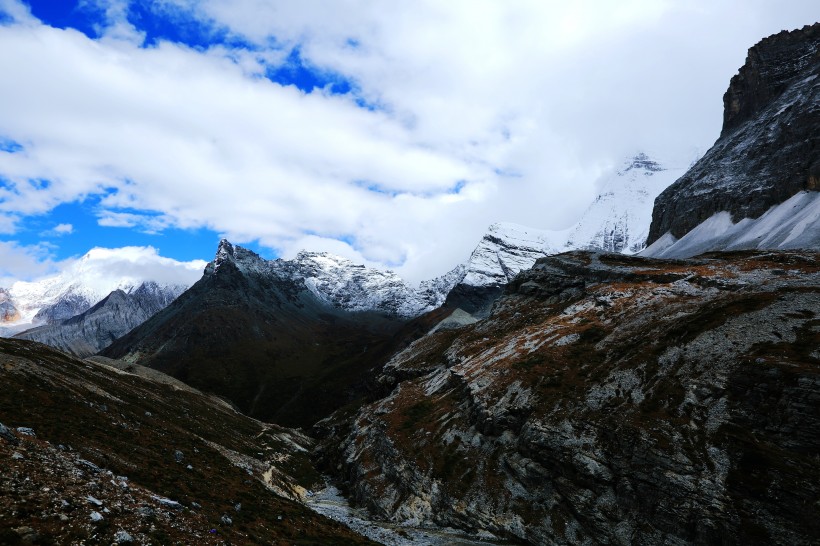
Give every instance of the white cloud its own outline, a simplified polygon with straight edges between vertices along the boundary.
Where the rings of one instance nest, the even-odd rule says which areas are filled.
[[[53,247],[47,244],[42,244],[26,246],[14,241],[0,241],[0,287],[8,287],[15,281],[20,279],[27,280],[51,273],[58,269],[59,265],[53,259]]]
[[[14,217],[45,213],[58,204],[101,194],[100,224],[159,231],[167,227],[208,227],[238,242],[256,240],[289,256],[303,247],[336,251],[361,262],[391,265],[413,280],[440,274],[466,257],[490,222],[512,221],[540,228],[562,228],[572,223],[593,197],[595,179],[627,154],[648,147],[676,160],[709,146],[720,130],[723,91],[744,58],[746,49],[765,35],[811,22],[814,2],[779,3],[677,2],[652,0],[617,2],[471,1],[394,3],[355,1],[341,3],[246,0],[164,0],[163,10],[185,10],[261,45],[260,51],[231,50],[223,45],[202,52],[167,43],[141,50],[142,35],[124,17],[125,0],[92,0],[108,12],[108,25],[101,40],[28,22],[0,27],[0,49],[16,54],[0,56],[0,134],[25,146],[21,153],[0,152],[0,174],[10,183],[0,187],[0,229],[12,230]],[[385,107],[372,112],[358,107],[350,97],[303,93],[259,78],[266,65],[282,61],[290,46],[298,45],[308,61],[351,78],[367,101]],[[2,5],[26,15],[18,3],[2,0]],[[467,183],[457,195],[451,192],[462,180]],[[29,179],[50,180],[49,185],[31,184]]]
[[[41,233],[41,236],[46,237],[58,237],[66,235],[73,233],[74,229],[73,225],[68,223],[62,223],[57,225],[52,228]]]

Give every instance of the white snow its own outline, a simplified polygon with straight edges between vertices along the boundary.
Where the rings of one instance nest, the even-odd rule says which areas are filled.
[[[467,262],[463,283],[473,286],[499,286],[507,283],[522,270],[529,269],[538,258],[561,252],[580,249],[593,249],[632,254],[643,249],[648,234],[655,197],[686,171],[682,168],[665,168],[642,152],[627,160],[621,169],[602,178],[600,182],[600,193],[576,224],[565,230],[541,230],[510,223],[493,223]]]
[[[38,311],[63,301],[71,300],[83,303],[86,309],[94,305],[113,291],[119,289],[129,293],[146,282],[156,282],[161,288],[170,290],[178,294],[198,280],[207,262],[200,260],[181,262],[160,256],[153,247],[125,247],[117,249],[93,248],[81,258],[72,262],[60,273],[31,282],[17,281],[7,290],[12,302],[21,315],[18,320],[4,324],[3,332],[9,334],[29,328]]]
[[[718,212],[697,226],[677,241],[669,232],[644,251],[640,255],[662,258],[684,258],[715,250],[819,248],[820,244],[820,192],[808,192],[804,191],[773,207],[757,219],[745,218],[733,223],[729,212]]]

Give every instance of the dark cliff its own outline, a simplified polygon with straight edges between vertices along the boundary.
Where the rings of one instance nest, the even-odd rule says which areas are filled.
[[[651,244],[669,231],[677,239],[716,213],[723,211],[731,213],[733,220],[759,217],[771,207],[802,191],[820,191],[820,48],[820,23],[790,32],[783,32],[765,39],[750,49],[746,63],[732,79],[724,98],[724,126],[720,137],[709,151],[683,176],[656,198],[647,244]]]

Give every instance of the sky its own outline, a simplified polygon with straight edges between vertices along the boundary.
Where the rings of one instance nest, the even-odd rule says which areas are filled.
[[[154,254],[182,262],[212,258],[221,237],[271,258],[291,258],[300,250],[329,251],[371,266],[393,269],[412,282],[441,275],[467,258],[491,222],[512,222],[542,229],[562,229],[574,224],[595,196],[596,181],[642,150],[669,166],[684,167],[703,154],[720,134],[723,93],[753,44],[771,34],[817,21],[817,0],[642,0],[557,2],[550,0],[279,1],[273,0],[0,0],[0,284],[37,278],[63,268],[94,247],[146,247]]]

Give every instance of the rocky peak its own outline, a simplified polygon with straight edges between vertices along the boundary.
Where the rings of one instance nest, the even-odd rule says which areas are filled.
[[[817,145],[817,128],[820,122],[820,23],[797,31],[778,34],[764,40],[750,50],[747,62],[730,84],[725,100],[726,107],[723,133],[710,150],[673,184],[661,193],[655,201],[647,246],[665,236],[667,248],[696,228],[720,220],[719,215],[726,213],[730,222],[724,227],[740,226],[743,219],[757,219],[802,191],[815,192],[820,188],[820,149]],[[769,245],[747,241],[744,248],[773,248]],[[713,236],[712,251],[727,248]]]
[[[793,79],[804,71],[809,65],[818,61],[820,53],[820,22],[792,31],[783,31],[762,40],[749,50],[745,63],[731,80],[729,87],[724,96],[724,120],[721,136],[725,135],[746,121],[754,117],[783,92]]]
[[[645,175],[650,176],[655,172],[665,170],[660,164],[653,160],[644,152],[639,152],[631,159],[626,162],[625,168],[617,173],[619,176],[623,176],[633,169],[643,170]]]
[[[226,239],[221,239],[219,244],[217,250],[214,260],[207,265],[204,271],[204,275],[211,275],[217,272],[224,264],[229,263],[233,265],[242,272],[256,271],[265,267],[267,262],[256,253],[243,247],[234,245]]]

